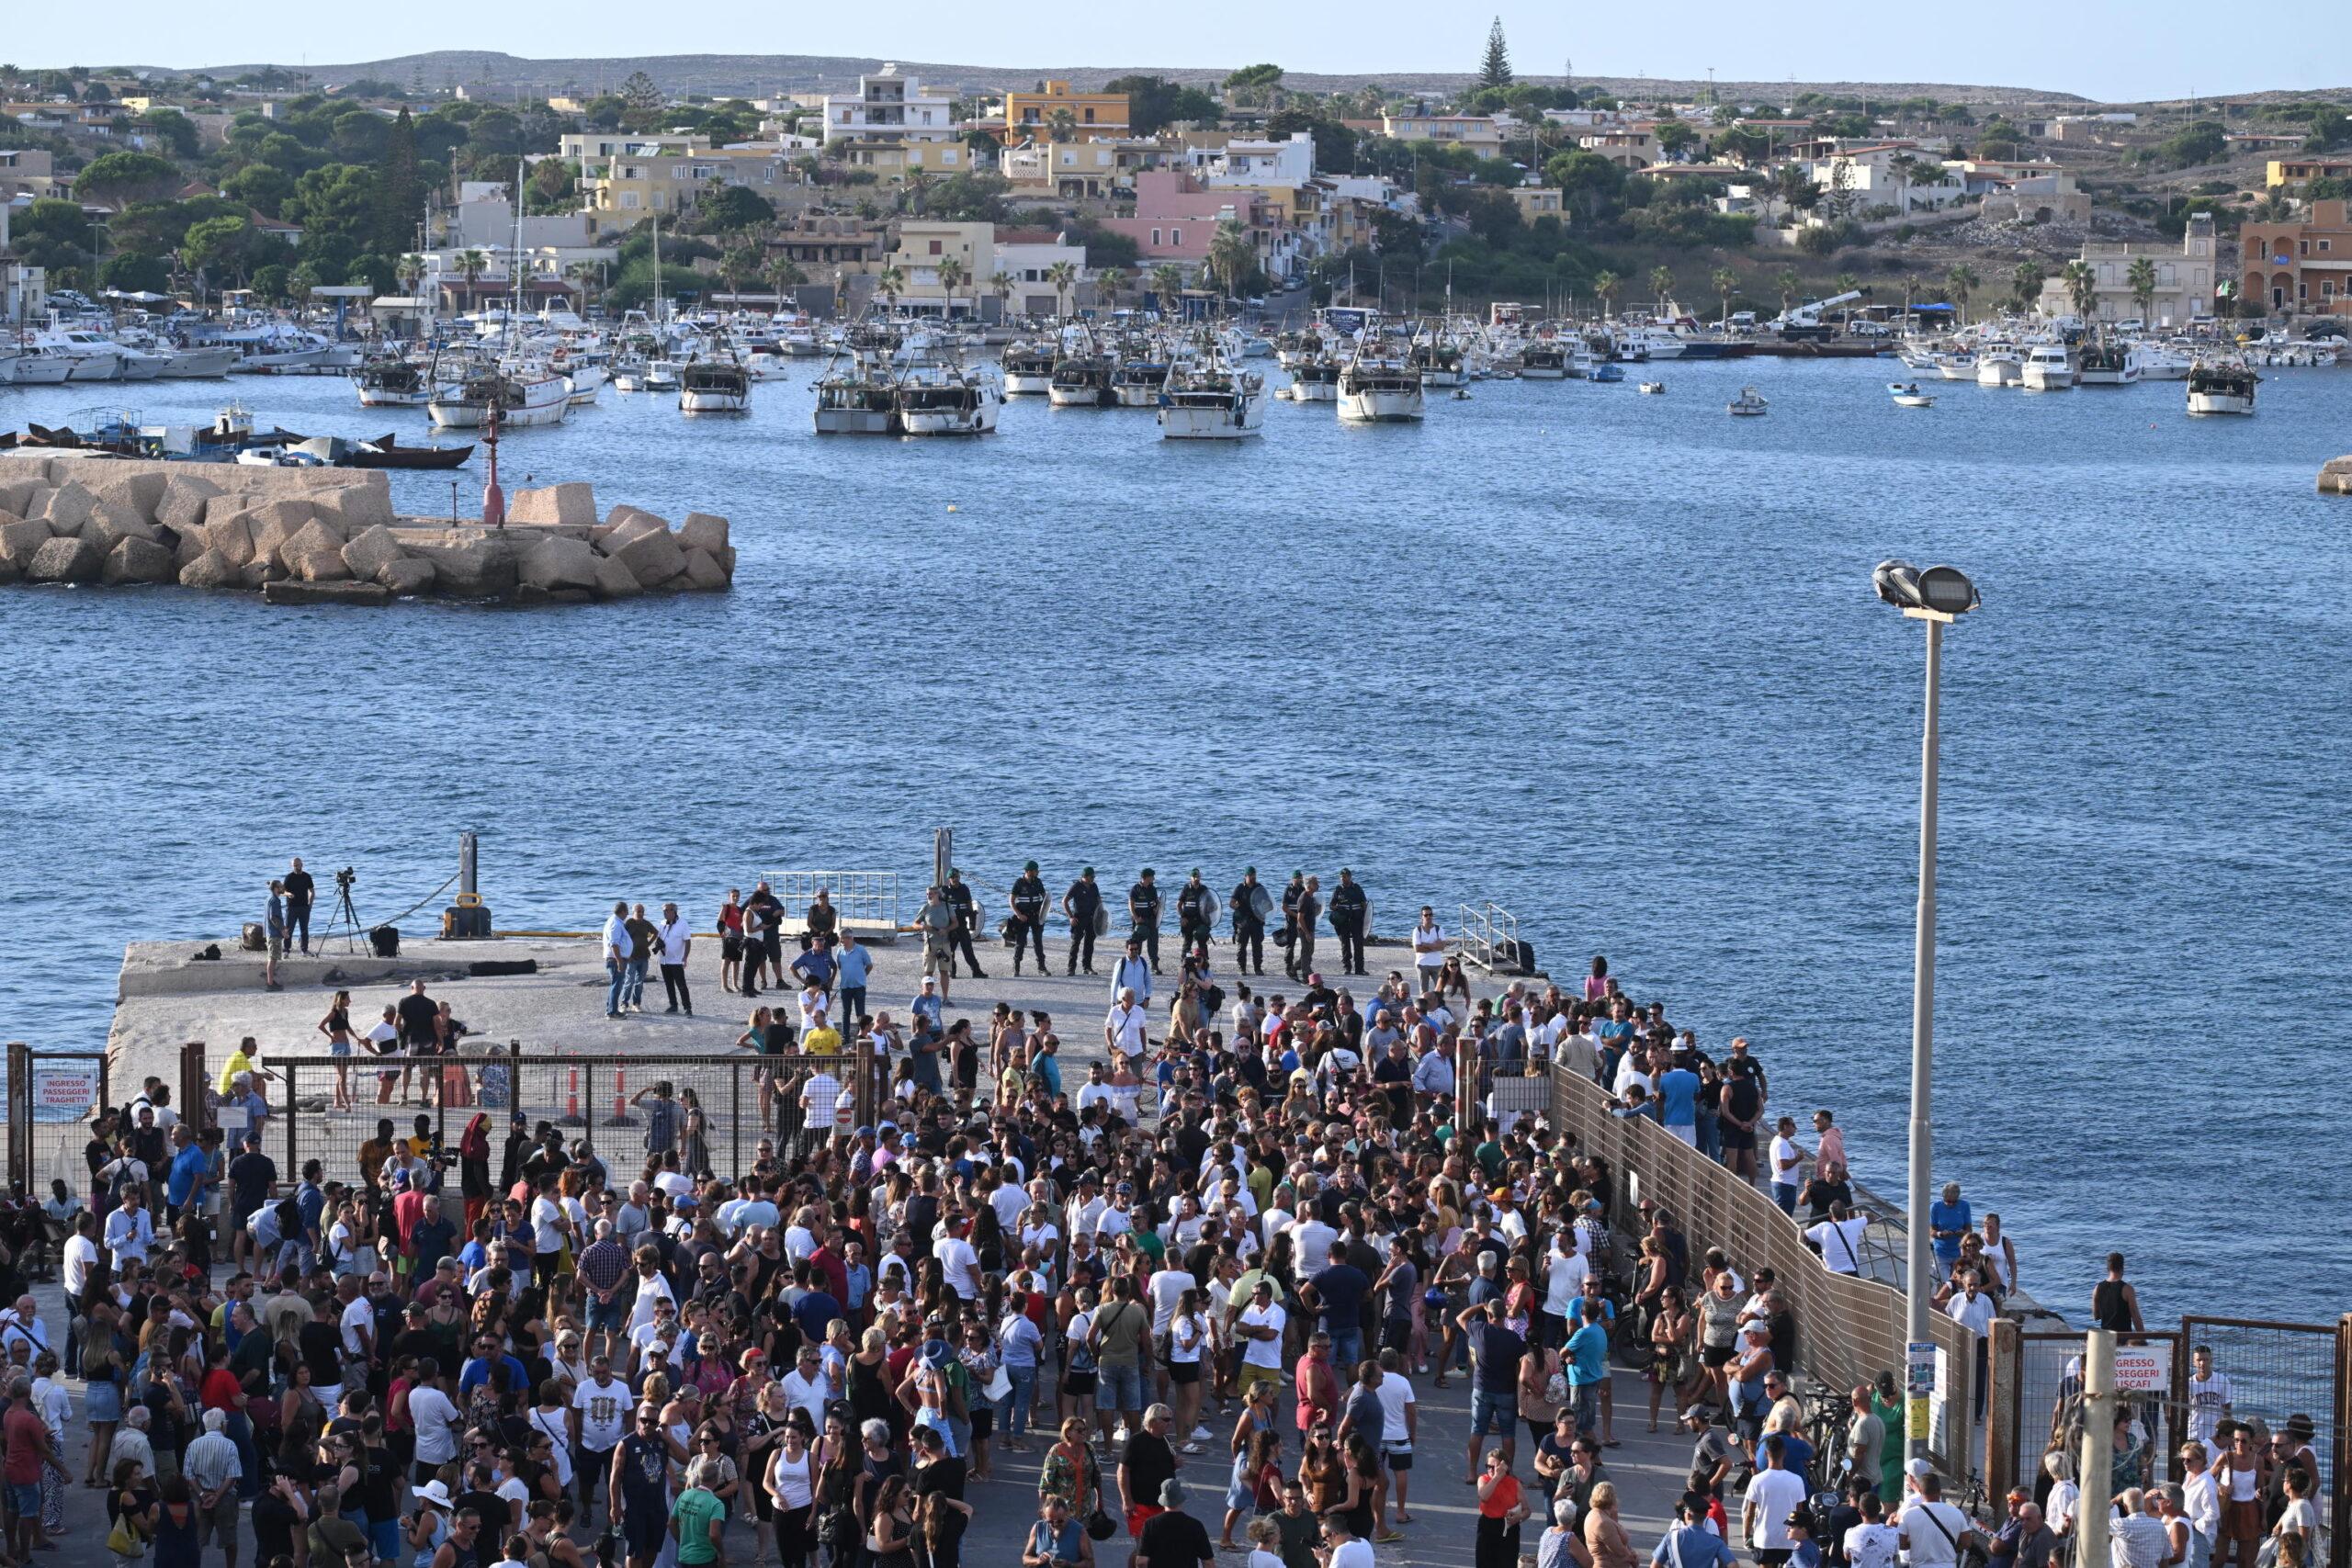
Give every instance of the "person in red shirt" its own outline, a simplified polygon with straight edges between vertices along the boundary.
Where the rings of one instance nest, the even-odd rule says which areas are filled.
[[[1303,1433],[1316,1427],[1331,1427],[1339,1418],[1340,1404],[1339,1386],[1331,1359],[1331,1342],[1329,1334],[1318,1330],[1310,1337],[1307,1350],[1295,1365],[1297,1429]]]
[[[14,1517],[8,1533],[12,1554],[20,1562],[28,1562],[30,1551],[50,1549],[41,1523],[40,1481],[46,1466],[62,1467],[61,1457],[54,1453],[47,1426],[32,1406],[30,1381],[19,1374],[8,1385],[8,1404],[5,1417],[0,1417],[0,1440],[5,1442],[6,1457],[0,1470],[9,1489]]]

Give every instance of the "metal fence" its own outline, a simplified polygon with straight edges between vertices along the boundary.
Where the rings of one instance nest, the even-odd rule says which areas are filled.
[[[1647,1117],[1613,1117],[1608,1097],[1589,1080],[1555,1067],[1551,1074],[1552,1125],[1606,1163],[1622,1190],[1610,1194],[1618,1205],[1649,1199],[1671,1212],[1695,1254],[1708,1246],[1720,1246],[1747,1278],[1769,1264],[1795,1321],[1798,1373],[1831,1387],[1851,1387],[1890,1371],[1902,1380],[1906,1366],[1904,1294],[1883,1282],[1832,1272],[1804,1243],[1798,1228],[1771,1199],[1726,1168],[1679,1141]],[[1977,1475],[1982,1457],[1973,1440],[1977,1337],[1939,1312],[1930,1319],[1930,1333],[1939,1352],[1927,1438],[1930,1458],[1947,1477]]]
[[[62,1179],[74,1191],[84,1190],[89,1174],[82,1153],[90,1137],[89,1122],[106,1104],[110,1089],[109,1060],[103,1051],[39,1051],[18,1041],[6,1045],[5,1083],[0,1088],[6,1105],[6,1172],[11,1186],[36,1198],[45,1197],[50,1180]]]
[[[2312,1500],[2326,1526],[2328,1554],[2317,1559],[2344,1568],[2352,1552],[2352,1489],[2346,1485],[2347,1401],[2352,1401],[2346,1380],[2352,1376],[2352,1318],[2326,1326],[2251,1319],[2191,1315],[2183,1317],[2180,1334],[2186,1356],[2199,1345],[2211,1347],[2214,1371],[2229,1379],[2230,1414],[2234,1420],[2260,1422],[2271,1434],[2308,1427],[2309,1443],[2319,1466]]]
[[[848,1115],[835,1128],[869,1121],[880,1099],[876,1062],[865,1045],[836,1058],[772,1057],[747,1053],[710,1055],[628,1055],[530,1050],[514,1041],[503,1046],[469,1049],[455,1056],[401,1059],[395,1066],[371,1057],[271,1057],[273,1124],[265,1128],[265,1146],[289,1182],[315,1157],[325,1181],[358,1181],[358,1149],[389,1120],[395,1136],[422,1136],[452,1157],[471,1118],[488,1116],[493,1148],[503,1150],[509,1128],[517,1120],[531,1129],[546,1122],[596,1153],[620,1185],[635,1178],[655,1153],[649,1135],[664,1123],[676,1133],[662,1145],[677,1151],[685,1172],[735,1179],[752,1164],[763,1136],[785,1156],[824,1134],[802,1125],[800,1089],[808,1073],[821,1064],[841,1082]],[[649,1104],[666,1093],[674,1111],[660,1118]]]
[[[828,870],[779,870],[761,873],[785,908],[786,931],[800,930],[800,920],[819,890],[826,891],[841,919],[863,931],[873,930],[897,931],[903,922],[899,873],[892,871]]]
[[[2030,1483],[2052,1449],[2061,1449],[2073,1461],[2081,1453],[2084,1336],[2078,1332],[2033,1331],[2019,1334],[2014,1361],[2001,1367],[1999,1375],[2012,1385],[2000,1400],[2007,1430],[1993,1434],[2009,1449],[1992,1467],[2001,1476]],[[2118,1404],[2132,1413],[2142,1445],[2138,1461],[2115,1490],[2179,1480],[2184,1473],[2177,1455],[2190,1430],[2185,1393],[2185,1350],[2178,1334],[2161,1330],[2119,1344],[2117,1354]]]

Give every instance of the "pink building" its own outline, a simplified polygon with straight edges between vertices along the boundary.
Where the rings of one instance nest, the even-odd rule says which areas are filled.
[[[1136,217],[1103,220],[1104,229],[1133,238],[1141,257],[1147,263],[1170,262],[1195,265],[1204,260],[1220,223],[1228,220],[1240,222],[1261,255],[1266,254],[1272,231],[1282,223],[1279,209],[1257,193],[1245,189],[1212,188],[1190,173],[1179,171],[1141,171],[1136,176]]]

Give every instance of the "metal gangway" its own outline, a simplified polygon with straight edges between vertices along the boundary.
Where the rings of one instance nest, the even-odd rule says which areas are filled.
[[[1476,904],[1459,904],[1456,931],[1457,949],[1465,962],[1489,974],[1521,974],[1525,970],[1519,941],[1519,923],[1515,915],[1489,899]]]
[[[902,928],[900,874],[894,871],[819,869],[811,870],[772,870],[760,873],[785,908],[786,931],[795,930],[820,888],[825,890],[842,924],[856,931],[861,940],[891,941]]]

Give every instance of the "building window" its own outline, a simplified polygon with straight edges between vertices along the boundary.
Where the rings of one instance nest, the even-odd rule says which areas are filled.
[[[1183,231],[1180,228],[1171,230],[1171,243],[1176,247],[1182,249],[1183,243]]]
[[[943,242],[935,239],[929,242],[928,248],[928,254],[935,256],[943,254]]]
[[[1084,111],[1084,122],[1090,124],[1096,123],[1096,110],[1091,107],[1087,107]]]
[[[1160,229],[1155,227],[1151,231],[1151,243],[1156,248],[1162,243],[1162,232]]]
[[[2329,253],[2332,248],[2332,241],[2325,239],[2322,239],[2317,242],[2319,252],[2324,253]]]

